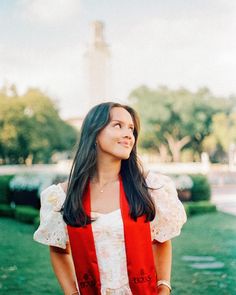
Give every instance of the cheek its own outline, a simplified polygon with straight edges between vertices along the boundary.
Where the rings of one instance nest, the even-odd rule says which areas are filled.
[[[116,130],[106,129],[102,131],[101,132],[97,138],[97,140],[99,144],[102,148],[104,146],[111,145],[113,143],[117,143],[119,140],[119,135],[117,131]]]

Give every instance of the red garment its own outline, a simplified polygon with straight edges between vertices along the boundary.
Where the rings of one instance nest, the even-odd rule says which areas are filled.
[[[129,279],[129,284],[133,295],[152,295],[157,294],[156,279],[156,274],[152,249],[150,226],[149,222],[145,222],[145,216],[141,216],[135,221],[129,216],[129,205],[123,187],[122,179],[120,177],[120,205],[123,222],[128,275]],[[68,232],[70,243],[76,274],[78,284],[81,295],[101,295],[101,285],[98,265],[94,240],[91,223],[85,227],[74,227],[67,225]],[[89,184],[84,196],[84,208],[86,213],[90,216],[91,210],[90,193]]]

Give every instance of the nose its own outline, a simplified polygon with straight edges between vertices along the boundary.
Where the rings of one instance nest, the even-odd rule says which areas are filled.
[[[126,128],[124,134],[124,138],[132,139],[133,133],[131,129],[130,128]]]
[[[128,134],[123,137],[130,139],[133,137],[129,134]]]

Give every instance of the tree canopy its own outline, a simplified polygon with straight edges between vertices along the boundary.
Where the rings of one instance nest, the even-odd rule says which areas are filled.
[[[57,106],[54,101],[38,89],[29,89],[24,95],[20,96],[17,94],[16,87],[11,87],[9,94],[9,89],[1,89],[0,94],[0,157],[3,163],[25,163],[27,159],[31,159],[33,163],[49,163],[54,152],[61,151],[70,150],[76,141],[77,133],[73,128],[62,120],[59,115]]]
[[[200,154],[203,150],[203,140],[212,133],[213,116],[222,110],[226,114],[230,113],[235,98],[229,99],[225,99],[220,97],[216,97],[206,88],[202,88],[195,92],[182,88],[176,90],[172,90],[163,86],[156,89],[151,89],[146,86],[141,86],[131,92],[129,96],[130,101],[140,115],[142,126],[142,130],[140,138],[140,147],[158,151],[161,158],[164,161],[169,158],[174,161],[180,161],[181,150],[189,148],[193,151],[193,157],[200,157]]]

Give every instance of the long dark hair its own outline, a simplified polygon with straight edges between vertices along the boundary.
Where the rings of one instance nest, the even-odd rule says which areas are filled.
[[[91,218],[85,213],[83,206],[83,196],[90,179],[96,171],[97,158],[96,147],[96,139],[99,133],[110,121],[110,112],[113,107],[121,107],[128,111],[132,117],[134,125],[134,132],[135,142],[129,158],[121,161],[121,171],[120,171],[125,191],[130,208],[130,216],[136,221],[138,216],[146,215],[146,221],[154,220],[155,213],[155,206],[151,198],[146,182],[142,166],[137,156],[137,142],[140,125],[138,116],[135,110],[127,105],[111,102],[107,102],[94,106],[88,113],[83,122],[78,148],[76,152],[69,177],[67,193],[66,199],[62,210],[63,212],[63,218],[66,223],[72,226],[81,227],[92,222]]]

